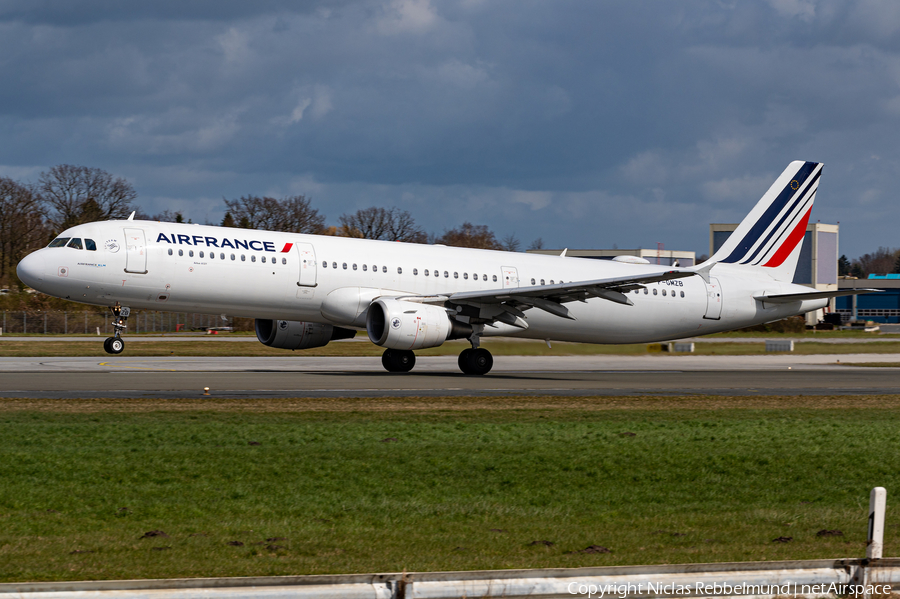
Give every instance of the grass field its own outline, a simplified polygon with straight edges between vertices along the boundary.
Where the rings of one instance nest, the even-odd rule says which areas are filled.
[[[0,581],[443,570],[850,557],[863,557],[869,489],[880,484],[893,497],[900,481],[900,396],[881,397],[751,398],[475,398],[335,399],[168,401],[164,407],[149,400],[0,400]],[[885,555],[896,555],[898,520],[888,506]],[[607,547],[610,553],[581,553],[590,545]],[[843,532],[818,537],[819,530]]]
[[[294,352],[268,347],[253,341],[232,342],[208,338],[181,340],[154,339],[129,342],[126,337],[125,356],[217,356],[278,357],[301,356],[380,356],[385,350],[368,342],[335,342],[323,347]],[[651,353],[648,349],[660,344],[603,345],[555,342],[549,348],[543,341],[486,339],[481,345],[496,355],[640,355]],[[109,357],[103,350],[101,338],[95,337],[76,341],[59,341],[3,340],[0,344],[0,357],[60,357],[83,356]],[[900,353],[900,340],[871,343],[822,343],[812,339],[795,343],[795,354]],[[765,353],[764,338],[760,338],[760,343],[699,342],[695,344],[695,355],[752,355]],[[438,347],[415,351],[418,356],[441,355],[458,355],[469,343],[461,340],[448,342]]]

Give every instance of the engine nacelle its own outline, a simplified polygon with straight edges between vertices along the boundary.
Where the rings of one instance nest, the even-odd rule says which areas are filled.
[[[266,346],[291,350],[312,348],[325,346],[332,340],[350,338],[356,335],[356,331],[324,324],[294,321],[255,319],[255,329],[258,340]]]
[[[377,345],[397,350],[411,350],[435,347],[450,339],[468,338],[473,333],[471,325],[451,319],[444,308],[425,304],[388,298],[374,300],[368,309],[366,326],[369,339]]]

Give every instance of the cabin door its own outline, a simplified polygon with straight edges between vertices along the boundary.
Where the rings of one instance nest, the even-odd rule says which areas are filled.
[[[134,228],[125,228],[124,232],[126,240],[126,261],[125,272],[139,274],[147,274],[147,252],[144,229]]]
[[[317,284],[317,263],[314,249],[312,244],[306,243],[296,243],[299,255],[299,271],[298,286],[305,287],[315,287]]]
[[[710,276],[710,282],[706,284],[707,298],[707,306],[704,318],[717,320],[721,318],[722,304],[723,297],[720,284],[716,278]]]

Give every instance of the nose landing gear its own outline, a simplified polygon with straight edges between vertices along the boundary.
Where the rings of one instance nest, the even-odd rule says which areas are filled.
[[[121,354],[124,350],[124,341],[121,337],[121,333],[127,328],[126,321],[130,314],[130,308],[120,306],[118,302],[114,306],[110,308],[114,316],[112,324],[114,331],[114,336],[105,339],[103,346],[105,351],[110,354]]]

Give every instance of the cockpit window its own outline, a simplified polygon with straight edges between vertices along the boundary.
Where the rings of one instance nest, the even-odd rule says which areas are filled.
[[[91,251],[96,251],[96,246],[95,241],[91,239],[85,238],[84,240],[85,248],[86,250]]]
[[[83,249],[82,242],[81,238],[72,238],[70,242],[67,245],[67,247],[80,250]]]
[[[64,247],[71,238],[66,237],[66,238],[61,237],[55,239],[50,243],[48,247]]]

